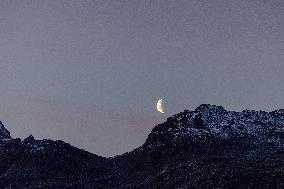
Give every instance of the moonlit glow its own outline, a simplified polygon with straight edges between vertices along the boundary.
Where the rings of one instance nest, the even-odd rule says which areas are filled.
[[[163,103],[163,99],[159,99],[161,100],[158,100],[157,105],[157,111],[161,112],[159,113],[164,113],[163,105],[162,101]]]

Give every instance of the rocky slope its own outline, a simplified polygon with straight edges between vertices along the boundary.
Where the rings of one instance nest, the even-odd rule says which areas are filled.
[[[284,110],[269,112],[247,110],[240,112],[227,111],[223,107],[211,105],[201,105],[194,111],[185,111],[168,118],[166,122],[156,126],[149,135],[145,143],[140,147],[128,153],[112,158],[104,158],[73,147],[63,141],[41,140],[36,140],[31,136],[23,140],[11,138],[9,133],[1,123],[0,128],[0,188],[284,188]]]

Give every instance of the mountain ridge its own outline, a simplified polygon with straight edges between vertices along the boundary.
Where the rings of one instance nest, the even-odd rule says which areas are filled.
[[[221,106],[203,104],[192,111],[186,110],[169,117],[165,122],[155,126],[148,136],[144,144],[130,152],[110,158],[102,157],[74,147],[60,140],[56,141],[45,139],[36,141],[32,135],[23,140],[19,139],[12,139],[9,132],[5,127],[0,125],[0,172],[0,188],[126,188],[280,188],[284,187],[284,109],[269,112],[249,110],[244,110],[240,112],[228,111]]]

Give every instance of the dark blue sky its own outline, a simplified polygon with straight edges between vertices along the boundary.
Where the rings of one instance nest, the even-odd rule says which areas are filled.
[[[100,155],[111,156],[129,151],[142,144],[153,127],[158,123],[164,121],[166,117],[187,109],[193,109],[201,103],[208,103],[222,105],[228,110],[259,109],[268,111],[284,107],[284,0],[215,0],[205,1],[201,0],[160,1],[156,0],[110,1],[50,0],[42,1],[0,1],[0,118],[14,137],[26,138],[31,133],[38,139],[47,138],[64,140],[76,146]],[[158,114],[155,109],[155,103],[160,98],[164,99],[166,114]]]

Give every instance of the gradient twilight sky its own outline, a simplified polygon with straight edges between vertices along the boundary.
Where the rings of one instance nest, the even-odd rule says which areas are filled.
[[[78,147],[103,156],[111,156],[129,151],[143,144],[148,134],[155,125],[163,121],[169,116],[187,109],[191,110],[203,103],[222,105],[228,110],[259,109],[268,111],[284,107],[284,0],[182,0],[134,0],[130,1],[112,0],[93,1],[87,0],[41,0],[37,1],[17,0],[2,0],[0,4],[0,118],[14,137],[26,138],[31,133],[38,139],[47,138],[64,140]],[[160,97],[164,99],[166,115],[156,112],[155,103]]]

